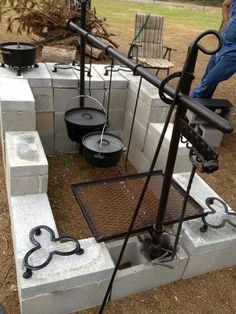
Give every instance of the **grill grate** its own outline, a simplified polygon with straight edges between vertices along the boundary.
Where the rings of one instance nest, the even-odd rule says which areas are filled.
[[[149,173],[140,174],[124,176],[100,180],[77,184],[72,184],[72,190],[79,204],[85,218],[97,242],[105,241],[124,236],[128,228],[146,179]],[[133,231],[134,233],[151,229],[156,220],[157,211],[162,187],[163,175],[159,170],[153,173],[150,181],[141,207],[135,223]],[[165,225],[176,223],[179,219],[185,193],[183,189],[173,180],[172,181],[164,222]],[[201,206],[189,196],[189,199],[184,220],[188,220],[204,216],[206,214]]]

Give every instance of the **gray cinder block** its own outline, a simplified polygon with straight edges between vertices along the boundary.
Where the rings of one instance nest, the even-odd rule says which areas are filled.
[[[23,79],[13,79],[3,78],[5,79],[0,79],[0,98],[1,108],[2,112],[11,111],[34,111],[35,109],[35,103],[33,95],[31,89],[27,80]]]
[[[35,87],[31,89],[35,100],[35,108],[36,112],[49,112],[53,111],[53,91],[52,87]]]
[[[23,78],[28,80],[29,84],[32,88],[44,88],[51,87],[52,85],[52,79],[50,74],[45,64],[46,63],[38,63],[38,67],[36,67],[25,69],[22,72]]]
[[[105,85],[104,79],[99,74],[96,70],[94,66],[92,65],[90,70],[90,66],[89,64],[85,64],[85,73],[84,77],[85,83],[85,89],[104,89]],[[80,82],[80,71],[74,69],[74,72],[77,76]],[[91,69],[91,77],[88,76],[88,71],[90,71]]]
[[[54,67],[55,63],[46,63],[46,66],[49,72],[52,79],[52,86],[55,88],[59,87],[60,88],[77,88],[79,85],[79,81],[77,76],[72,69],[58,69],[57,72],[54,72]]]
[[[36,115],[36,128],[39,133],[40,136],[46,136],[50,137],[50,135],[53,139],[54,135],[54,113],[52,112],[37,112]]]
[[[44,193],[47,191],[48,179],[48,164],[40,139],[37,132],[7,132],[6,135],[5,149],[6,159],[6,181],[8,196],[16,196],[20,195]]]
[[[200,124],[196,126],[196,128],[197,132],[201,135],[204,140],[212,147],[218,148],[220,145],[223,137],[223,133],[215,128],[211,126],[208,124]]]
[[[59,112],[63,113],[70,109],[77,107],[79,107],[79,104],[80,98],[76,98],[79,94],[79,90],[74,88],[75,89],[63,88],[54,88],[54,112]]]
[[[114,71],[112,74],[112,80],[111,89],[126,89],[128,86],[128,81],[120,72]],[[95,64],[93,65],[95,69],[102,78],[104,80],[105,88],[108,89],[110,84],[110,70],[108,74],[109,75],[104,75],[105,73],[105,66],[109,66],[111,65]]]

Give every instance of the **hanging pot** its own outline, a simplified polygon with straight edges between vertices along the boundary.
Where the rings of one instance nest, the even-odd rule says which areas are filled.
[[[103,168],[109,167],[116,166],[120,160],[122,152],[125,150],[124,146],[120,138],[114,135],[109,133],[94,132],[88,134],[82,139],[83,149],[83,153],[86,161],[90,164],[97,167],[105,167]]]
[[[2,43],[0,46],[0,50],[2,54],[3,62],[8,65],[22,68],[31,66],[36,64],[36,54],[37,46],[33,44],[29,43],[19,42],[5,42],[7,43]]]
[[[100,106],[103,110],[87,107],[77,108],[70,109],[65,112],[64,120],[66,125],[69,138],[73,141],[80,143],[82,142],[82,138],[88,133],[98,131],[102,131],[104,127],[107,123],[107,118],[106,111],[100,102],[94,98],[90,96],[84,95],[80,95],[71,99],[67,106],[74,100],[78,98],[78,99],[82,97],[91,99]]]

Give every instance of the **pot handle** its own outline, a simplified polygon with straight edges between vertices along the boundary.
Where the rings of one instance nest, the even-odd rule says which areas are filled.
[[[82,97],[91,99],[97,103],[102,109],[107,116],[107,114],[106,109],[104,107],[98,100],[91,96],[85,95],[79,95],[77,96],[76,96],[70,99],[70,101],[68,102],[66,110],[68,110],[68,106],[70,105],[73,100],[77,99],[82,98]]]
[[[0,50],[0,52],[7,55],[11,55],[12,53],[9,51]]]

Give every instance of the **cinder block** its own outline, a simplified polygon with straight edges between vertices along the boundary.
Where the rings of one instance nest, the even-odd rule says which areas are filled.
[[[50,136],[40,135],[40,137],[44,150],[45,154],[53,154],[54,152],[54,134],[53,136],[49,135]]]
[[[55,63],[46,63],[46,66],[49,72],[52,79],[52,86],[55,88],[78,88],[79,84],[79,81],[77,76],[72,69],[58,69],[57,72],[54,72],[54,67]]]
[[[132,133],[131,142],[135,143],[135,144],[138,148],[139,151],[142,151],[144,146],[146,135],[147,130],[139,121],[135,119]],[[124,121],[124,127],[122,137],[123,140],[126,145],[128,144],[129,139],[131,132],[131,128],[133,117],[128,111],[126,111]]]
[[[199,230],[203,225],[202,219],[195,219],[183,223],[183,235],[181,240],[181,244],[185,250],[189,257],[189,261],[183,275],[183,279],[199,275],[219,269],[236,265],[236,257],[235,253],[236,247],[236,237],[235,228],[226,223],[225,227],[218,229],[208,228],[207,232],[203,233]],[[205,199],[208,197],[215,197],[220,199],[222,198],[197,175],[195,175],[191,189],[190,194],[203,209],[208,212],[209,210],[205,203]],[[174,178],[181,187],[186,190],[190,174],[191,173],[183,173],[181,174],[175,174]],[[214,205],[214,209],[219,212],[221,205],[217,201]],[[230,206],[228,210],[231,210]]]
[[[96,70],[92,64],[91,69],[89,64],[85,64],[85,73],[84,77],[85,89],[104,89],[105,85],[104,79],[102,78]],[[74,69],[74,71],[80,82],[80,71]],[[91,70],[91,76],[90,78],[87,72]]]
[[[39,133],[40,137],[42,136],[53,137],[54,135],[54,113],[52,112],[40,112],[36,113],[36,128]]]
[[[236,239],[235,228],[227,224],[224,228],[220,229],[215,229],[209,228],[206,233],[201,233],[199,229],[203,224],[201,220],[198,219],[196,220],[184,223],[184,231],[182,240],[182,244],[186,251],[189,256],[189,262],[187,266],[183,275],[183,279],[189,278],[209,272],[228,267],[236,266],[236,257],[235,253],[236,247]]]
[[[25,314],[43,314],[67,314],[76,312],[85,309],[93,307],[102,303],[107,287],[109,283],[109,280],[100,280],[87,285],[79,286],[71,289],[56,291],[46,294],[40,294],[39,296],[32,298],[20,299],[21,312]]]
[[[107,109],[107,107],[105,101],[105,96],[106,90],[104,89],[94,89],[90,90],[85,90],[85,94],[90,97],[94,98],[95,99],[87,98],[85,100],[85,106],[88,107],[99,109],[104,111],[103,107],[104,108]]]
[[[209,124],[198,124],[195,129],[208,144],[212,147],[218,148],[220,145],[223,137],[223,133],[215,128],[210,126]]]
[[[48,163],[40,140],[37,132],[7,132],[6,135],[6,181],[7,191],[9,196],[16,196],[30,194],[47,193],[48,177],[47,175],[48,171]]]
[[[164,124],[158,123],[151,123],[148,130],[143,151],[150,163],[152,161],[163,129]],[[190,161],[188,156],[189,152],[185,145],[180,141],[174,170],[174,172],[186,172],[192,170],[192,164]],[[173,124],[169,124],[166,133],[158,158],[157,164],[157,168],[163,170],[165,169],[171,138],[173,128]]]
[[[111,89],[126,89],[128,86],[128,80],[118,71],[114,71],[112,74],[112,80]],[[99,64],[95,64],[93,65],[95,69],[102,78],[104,80],[105,88],[108,89],[110,84],[110,70],[108,74],[109,75],[104,75],[106,70],[105,67],[110,65]]]
[[[64,118],[65,114],[60,112],[55,112],[54,116],[55,132],[55,136],[59,135],[63,135],[65,136],[66,134],[68,138],[66,126]]]
[[[67,134],[57,134],[56,132],[55,136],[55,140],[54,147],[55,152],[62,153],[78,152],[79,150],[79,144],[71,141]]]
[[[47,175],[43,175],[41,176],[31,176],[11,177],[7,183],[7,186],[9,190],[9,195],[14,196],[26,195],[30,194],[34,194],[47,193],[48,183],[48,177]]]
[[[62,88],[54,88],[54,112],[59,112],[63,113],[70,109],[77,107],[79,107],[80,102],[80,98],[73,98],[76,97],[79,95],[79,90],[74,88],[75,89],[71,89],[67,88],[68,89]]]
[[[49,112],[53,111],[53,91],[52,87],[42,87],[44,88],[38,87],[34,87],[36,88],[32,88],[32,92],[35,100],[35,108],[36,112]]]
[[[10,170],[10,176],[13,177],[32,176],[47,175],[48,171],[48,163],[39,137],[38,132],[6,132],[6,147],[7,165]]]
[[[0,66],[0,75],[1,79],[7,78],[18,79],[23,79],[23,75],[17,76],[17,71],[13,68],[6,65],[4,66]]]
[[[136,119],[141,123],[142,123],[145,128],[148,128],[149,123],[155,122],[156,123],[161,123],[165,122],[169,109],[168,105],[159,106],[153,105],[151,106],[147,104],[146,100],[144,101],[140,98],[139,98],[137,106],[136,115]],[[128,90],[127,101],[127,109],[133,116],[134,112],[136,103],[136,94],[132,90]]]
[[[113,109],[109,110],[109,125],[110,123],[109,131],[116,130],[123,130],[124,121],[125,111],[124,109]]]
[[[35,109],[35,103],[33,95],[31,89],[27,80],[23,79],[13,79],[3,78],[5,79],[0,79],[0,97],[1,109],[3,112],[10,111],[34,111]]]
[[[47,195],[45,194],[36,194],[32,195],[27,195],[11,197],[9,200],[9,209],[10,211],[11,225],[15,257],[16,261],[20,255],[25,254],[31,247],[32,249],[32,244],[29,239],[29,233],[31,230],[33,228],[40,225],[46,225],[53,229],[57,237],[58,235],[56,226]],[[23,281],[22,274],[23,269],[21,264],[17,263],[16,266],[18,266],[17,271],[19,277],[18,280],[18,284]],[[48,238],[42,233],[43,241]]]
[[[122,109],[124,110],[126,109],[127,99],[127,89],[112,89],[110,95],[110,104],[109,108],[112,110]],[[106,91],[105,104],[105,105],[107,109],[108,103],[109,91],[108,90]]]
[[[5,138],[5,132],[10,131],[34,131],[36,128],[35,116],[35,112],[33,111],[3,111],[2,110],[0,120],[1,118],[1,126],[2,130],[1,131],[3,135],[3,138]]]
[[[159,106],[163,107],[164,106],[169,106],[166,104],[160,99],[159,92],[158,88],[152,85],[152,84],[145,80],[143,80],[141,86],[139,95],[139,99],[143,101],[148,106],[153,107]],[[135,80],[131,80],[129,86],[129,90],[131,90],[136,96],[138,91],[139,85],[139,81]]]
[[[188,261],[188,257],[182,248],[179,249],[177,258],[170,262],[165,263],[161,266],[151,262],[143,256],[141,243],[135,238],[131,238],[128,243],[127,248],[124,254],[122,263],[129,262],[132,266],[128,268],[118,271],[117,276],[112,289],[112,299],[116,299],[147,290],[181,279],[184,270]],[[123,242],[121,239],[120,241],[112,242],[107,245],[112,257],[116,261]],[[164,265],[167,265],[174,268],[172,269],[166,267]]]
[[[45,64],[46,63],[38,63],[38,67],[35,67],[24,69],[22,73],[23,77],[23,78],[28,80],[29,84],[32,88],[44,88],[51,87],[52,85],[52,79],[50,74]]]

